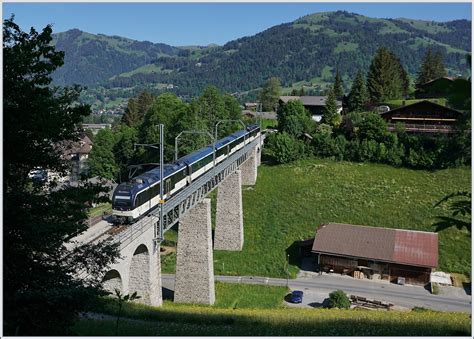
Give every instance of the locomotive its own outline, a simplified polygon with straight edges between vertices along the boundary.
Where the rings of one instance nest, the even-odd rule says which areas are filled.
[[[112,212],[115,223],[131,223],[145,215],[159,204],[160,200],[160,166],[153,169],[133,178],[128,182],[121,183],[116,188],[112,197]],[[163,191],[163,199],[166,201],[178,192],[189,185],[195,180],[214,167],[214,143],[198,150],[188,155],[182,157],[170,164],[165,164],[163,170],[163,182],[164,186]],[[260,129],[258,125],[248,125],[245,130],[240,130],[222,139],[218,140],[215,144],[215,164],[218,164],[243,147],[257,138],[260,134]]]

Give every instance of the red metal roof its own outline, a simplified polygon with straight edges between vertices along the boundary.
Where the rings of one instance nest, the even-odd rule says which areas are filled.
[[[436,233],[401,230],[396,229],[395,232],[395,243],[393,257],[393,261],[407,263],[412,263],[413,265],[433,267],[437,267],[438,263],[438,236]]]
[[[321,225],[317,231],[312,250],[313,252],[322,253],[383,261],[417,266],[432,267],[437,267],[438,263],[438,237],[437,233],[365,226],[331,223],[333,224]]]

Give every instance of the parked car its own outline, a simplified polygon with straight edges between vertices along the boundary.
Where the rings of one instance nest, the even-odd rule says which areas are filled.
[[[303,293],[303,291],[297,290],[296,290],[291,293],[290,301],[293,303],[302,303]]]

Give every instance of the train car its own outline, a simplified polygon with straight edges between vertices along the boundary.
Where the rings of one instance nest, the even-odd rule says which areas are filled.
[[[164,175],[164,186],[163,197],[165,201],[202,175],[214,167],[214,160],[216,165],[223,161],[229,156],[237,151],[256,138],[259,133],[259,127],[256,125],[252,125],[243,130],[238,131],[224,138],[219,140],[213,145],[210,145],[183,157],[171,164],[166,164],[163,169]],[[116,223],[129,223],[140,218],[159,204],[160,194],[160,169],[159,166],[152,170],[144,173],[132,179],[128,182],[119,184],[115,190],[112,199],[112,208]],[[214,147],[215,146],[215,160],[214,157]]]

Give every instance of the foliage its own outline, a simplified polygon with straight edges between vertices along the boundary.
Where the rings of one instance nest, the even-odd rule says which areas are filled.
[[[349,309],[351,304],[350,300],[349,299],[345,293],[341,290],[337,290],[332,292],[329,294],[329,308]]]
[[[365,139],[369,140],[373,140],[377,142],[383,142],[389,134],[385,120],[378,114],[373,112],[361,114],[362,118],[357,126],[358,128],[356,134],[360,141]]]
[[[438,221],[432,225],[436,227],[436,231],[438,232],[451,227],[455,227],[460,230],[464,228],[471,233],[472,229],[471,220],[471,193],[466,191],[460,191],[458,192],[452,193],[446,196],[435,204],[435,207],[439,206],[444,203],[450,201],[448,209],[451,213],[451,217],[441,216],[437,217]],[[465,198],[461,200],[459,198]]]
[[[324,112],[322,120],[322,122],[329,125],[333,127],[336,127],[340,125],[342,119],[340,115],[337,110],[336,95],[334,90],[330,90],[327,96],[326,103],[324,108]]]
[[[337,68],[336,72],[335,79],[333,87],[333,91],[336,98],[337,99],[342,99],[344,95],[344,86],[343,81],[340,74],[339,70]]]
[[[275,158],[279,163],[288,163],[300,159],[304,156],[305,149],[304,144],[287,133],[285,131],[281,133],[271,134],[268,141],[269,147],[272,151]]]
[[[369,100],[369,98],[366,86],[364,77],[361,71],[358,71],[353,83],[351,90],[348,96],[347,105],[347,110],[350,112],[360,112],[364,111],[365,107]]]
[[[146,91],[144,91],[138,95],[138,97],[129,99],[126,110],[122,117],[121,122],[126,125],[130,127],[136,127],[141,124],[146,113],[154,101],[154,97]]]
[[[311,119],[309,113],[303,105],[303,103],[299,100],[291,100],[285,104],[284,104],[279,107],[277,112],[278,128],[280,132],[284,132],[288,133],[291,137],[300,137],[304,133],[310,132],[314,123]]]
[[[51,86],[51,73],[63,64],[64,53],[55,51],[51,44],[51,26],[46,26],[40,33],[33,29],[28,33],[21,30],[12,18],[4,20],[3,32],[4,80],[4,122],[7,127],[4,132],[4,225],[3,229],[4,255],[9,258],[4,264],[4,334],[9,335],[50,335],[67,334],[79,311],[85,311],[101,292],[100,285],[101,275],[118,254],[116,246],[106,243],[79,245],[70,251],[63,243],[87,229],[87,206],[94,201],[102,190],[99,186],[81,184],[76,188],[71,187],[59,188],[55,180],[32,184],[28,177],[29,171],[39,168],[65,176],[69,165],[61,155],[71,142],[79,139],[79,126],[82,119],[90,113],[89,107],[77,103],[80,87],[62,89]],[[77,273],[84,271],[87,278],[79,279]]]
[[[272,77],[266,81],[264,85],[260,94],[260,99],[262,106],[263,111],[276,111],[276,106],[277,106],[281,90],[280,80],[276,77]]]
[[[94,145],[88,158],[89,171],[91,176],[98,176],[104,178],[115,180],[117,177],[120,169],[115,159],[114,150],[116,141],[114,132],[110,129],[102,129],[96,134]]]
[[[119,330],[119,323],[122,311],[123,304],[127,302],[131,302],[140,298],[142,298],[141,297],[137,295],[137,291],[132,294],[123,295],[120,290],[116,289],[115,290],[115,295],[118,306],[118,310],[117,314],[116,325],[115,336],[118,336]]]
[[[400,62],[399,58],[394,53],[383,47],[378,49],[371,63],[367,77],[367,85],[370,98],[373,102],[377,102],[401,98],[407,94],[409,81],[407,74]]]
[[[444,67],[443,61],[443,57],[440,51],[434,53],[430,47],[426,53],[422,61],[420,69],[417,76],[417,81],[416,79],[417,84],[423,84],[429,81],[442,77],[446,75],[446,71]]]

